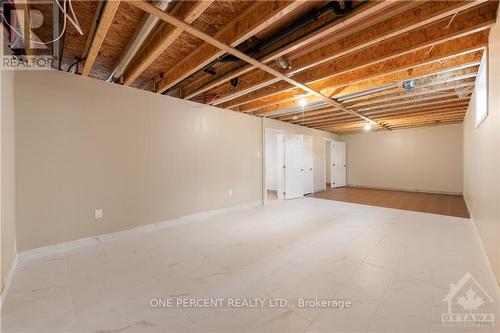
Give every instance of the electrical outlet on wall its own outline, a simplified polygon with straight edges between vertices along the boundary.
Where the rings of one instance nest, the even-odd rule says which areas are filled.
[[[96,220],[104,218],[103,217],[103,209],[95,209],[94,214],[95,221]]]

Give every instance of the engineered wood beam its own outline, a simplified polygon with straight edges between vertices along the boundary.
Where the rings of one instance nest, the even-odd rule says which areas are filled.
[[[96,59],[101,46],[111,25],[116,12],[120,4],[120,0],[108,0],[106,3],[94,36],[84,64],[81,76],[88,76]]]
[[[290,83],[310,94],[321,98],[325,102],[330,105],[337,107],[343,111],[357,116],[366,121],[373,122],[372,120],[356,112],[346,108],[336,101],[290,78],[284,74],[275,70],[268,66],[248,56],[235,48],[221,42],[205,33],[178,19],[163,12],[145,1],[131,1],[130,3],[138,8],[158,17],[163,20],[182,29],[196,37],[201,39],[210,44],[249,63],[274,76]]]
[[[428,72],[437,71],[441,68],[449,68],[458,67],[462,64],[473,63],[479,63],[482,55],[482,51],[488,44],[488,31],[486,30],[471,35],[465,38],[448,41],[435,45],[431,52],[426,49],[421,49],[386,60],[372,62],[367,65],[338,67],[339,72],[334,75],[310,84],[311,88],[321,91],[330,97],[346,90],[346,86],[363,81],[376,78],[380,81],[390,82],[384,78],[398,76],[393,79],[399,81],[420,76]],[[271,87],[267,87],[220,105],[221,108],[229,108],[239,106],[239,111],[254,110],[261,107],[275,104],[277,100],[282,101],[291,99],[301,92],[292,86],[283,82],[279,82]],[[412,74],[417,72],[421,74]]]
[[[461,43],[466,40],[465,36],[489,29],[496,21],[496,15],[497,3],[487,3],[459,13],[449,26],[450,19],[446,18],[421,28],[395,37],[378,44],[365,48],[355,53],[349,54],[294,75],[294,79],[305,84],[310,85],[340,74],[377,63],[394,59],[422,49],[426,53],[433,53],[438,44],[457,39],[457,43]],[[245,76],[235,92],[226,87],[218,92],[222,96],[212,104],[225,107],[222,103],[240,96],[248,94],[254,91],[255,87],[262,88],[262,84],[274,82],[268,74],[260,72],[252,75]],[[320,90],[324,87],[316,88],[316,90]]]
[[[294,58],[292,53],[289,57],[293,65],[293,69],[287,72],[288,75],[294,75],[311,68],[360,50],[380,43],[386,41],[399,35],[404,35],[406,39],[411,38],[411,34],[418,34],[420,31],[412,31],[439,20],[443,28],[450,22],[449,16],[459,11],[468,9],[480,3],[475,1],[438,1],[436,2],[425,2],[420,6],[406,12],[374,25],[366,29],[306,54],[299,58]],[[220,88],[220,94],[225,96],[215,100],[213,105],[218,105],[233,98],[241,96],[252,91],[257,87],[249,87],[245,89],[242,83],[237,91],[231,94],[226,93],[232,88],[227,83],[224,89]],[[255,81],[260,82],[267,77],[262,73],[255,73],[245,76],[245,82],[253,82],[251,75],[256,75]],[[469,19],[469,17],[457,17],[455,20]],[[424,34],[431,30],[431,25]]]
[[[432,122],[444,120],[448,121],[451,120],[462,120],[465,115],[465,111],[457,111],[457,112],[441,114],[437,115],[430,115],[410,117],[405,118],[401,119],[395,119],[385,120],[384,123],[394,125],[413,124],[421,122],[427,123],[428,122]]]
[[[423,80],[423,78],[428,78],[432,76],[431,80],[436,80],[441,76],[448,79],[454,72],[463,71],[458,73],[465,73],[475,66],[479,65],[482,57],[482,51],[475,52],[463,55],[439,62],[432,61],[428,64],[406,68],[401,71],[394,72],[371,79],[369,77],[366,79],[361,75],[366,71],[361,71],[358,77],[355,72],[340,76],[341,80],[349,79],[354,73],[354,79],[347,82],[351,84],[340,84],[328,89],[336,88],[333,90],[322,91],[322,92],[335,98],[372,89],[383,86],[396,84],[408,80]],[[269,102],[252,102],[239,107],[239,111],[246,112],[260,111],[264,113],[272,112],[279,100],[282,104],[287,101],[291,103],[284,105],[287,107],[294,104],[293,98],[286,97],[281,94],[270,100],[274,103],[268,108]],[[344,103],[351,103],[351,100]]]
[[[409,117],[405,118],[406,121],[401,120],[401,121],[390,120],[390,119],[381,122],[392,127],[395,127],[395,125],[421,123],[419,124],[432,123],[442,121],[460,121],[464,119],[465,111],[460,113],[446,114],[441,114],[429,116],[423,116]],[[337,131],[357,129],[361,129],[364,124],[358,121],[353,123],[336,125],[318,126],[313,127],[320,130],[329,131]]]
[[[16,11],[17,18],[20,22],[20,26],[22,27],[22,34],[24,50],[26,58],[30,58],[34,56],[34,50],[32,47],[32,41],[31,43],[32,37],[31,22],[30,3],[26,0],[15,0],[14,2]],[[17,15],[21,11],[22,11],[22,15]]]
[[[144,14],[140,22],[133,35],[130,39],[129,43],[126,48],[122,53],[118,61],[111,72],[110,76],[108,77],[108,81],[113,81],[117,78],[122,77],[124,71],[132,59],[140,49],[144,42],[150,35],[159,20],[158,18],[153,16]],[[161,0],[156,0],[152,3],[164,11],[168,8],[169,2]]]
[[[390,11],[394,7],[391,1],[375,1],[369,2],[358,8],[350,15],[339,18],[326,26],[319,26],[315,28],[313,34],[306,34],[306,36],[290,43],[283,47],[259,59],[263,63],[267,63],[294,51],[304,48],[327,37],[340,38],[348,33],[350,29],[354,29],[364,21],[364,25],[368,25],[371,21],[383,13]],[[212,89],[237,77],[255,70],[255,66],[246,65],[239,68],[233,69],[214,79],[196,81],[186,86],[183,90],[182,96],[186,99],[190,99]],[[336,36],[331,36],[334,32]]]
[[[438,121],[426,122],[401,125],[393,125],[394,129],[408,129],[420,127],[430,127],[453,124],[462,123],[464,119],[458,119],[460,120]],[[341,135],[346,135],[359,133],[364,131],[361,124],[358,128],[353,128],[346,130],[331,130],[331,132]],[[369,132],[377,132],[380,130],[376,128],[372,128]]]
[[[467,87],[469,88],[474,86],[475,82],[475,76],[461,81],[453,82],[447,82],[439,84],[433,87],[424,88],[408,93],[403,92],[390,96],[377,99],[372,101],[368,101],[355,104],[350,104],[349,107],[359,110],[364,107],[373,107],[387,105],[392,105],[406,101],[412,101],[416,103],[432,97],[433,96],[445,96],[452,93],[456,95],[455,89]]]
[[[469,102],[459,101],[455,101],[445,104],[441,104],[441,106],[423,106],[417,105],[412,109],[401,110],[397,111],[391,110],[381,110],[372,112],[368,114],[370,117],[375,118],[381,115],[389,114],[393,115],[397,114],[397,115],[424,111],[445,110],[451,108],[467,108]],[[295,120],[292,118],[282,121],[287,121],[293,123],[301,121],[309,122],[318,121],[323,121],[333,119],[348,119],[345,114],[334,110],[330,110],[329,112],[325,112],[321,114],[313,115],[302,114],[298,114],[298,119]]]
[[[409,113],[394,115],[381,115],[374,118],[381,122],[385,122],[389,119],[396,119],[408,117],[419,116],[431,116],[437,114],[450,114],[463,113],[468,109],[465,107],[456,107],[454,108],[449,108],[445,110],[440,110],[424,111]],[[329,126],[333,124],[340,125],[348,122],[352,123],[353,119],[340,118],[336,118],[332,117],[327,119],[312,121],[302,121],[304,122],[297,121],[292,124],[303,124],[308,127],[313,126]],[[358,122],[358,120],[354,120],[354,122]]]
[[[412,108],[391,110],[381,110],[370,113],[370,117],[393,116],[398,117],[417,113],[454,111],[458,109],[463,110],[467,110],[470,99],[465,100],[450,102],[441,102],[443,103],[427,106],[416,105]],[[316,123],[315,126],[320,126],[322,122],[326,127],[331,123],[337,124],[359,122],[357,119],[337,114],[333,114],[320,119],[319,123]],[[305,123],[307,126],[308,119],[298,119],[294,122],[290,122],[296,124]],[[314,124],[309,124],[311,127]]]
[[[399,113],[403,113],[419,111],[424,110],[432,110],[442,108],[442,109],[461,106],[468,107],[470,101],[470,97],[462,99],[456,99],[441,101],[433,103],[422,103],[418,105],[414,105],[410,107],[390,109],[384,108],[386,109],[381,109],[373,111],[367,112],[367,114],[375,116],[379,114],[390,113],[396,114]]]
[[[224,44],[234,47],[238,45],[247,39],[266,28],[295,9],[304,4],[304,1],[257,1],[251,5],[241,14],[217,32],[212,38]],[[163,78],[157,85],[156,92],[162,93],[201,69],[210,63],[218,57],[223,55],[226,52],[210,43],[205,43],[193,53],[183,60],[176,66],[165,73]]]
[[[86,58],[92,44],[93,38],[94,35],[97,28],[98,18],[104,3],[103,1],[99,1],[97,4],[94,14],[91,26],[88,33],[84,48],[81,55],[81,59],[85,59]]]
[[[429,122],[417,123],[398,125],[394,126],[398,129],[407,129],[421,127],[427,127],[438,126],[455,124],[462,123],[464,117],[453,120],[445,120],[447,121],[442,120]]]
[[[304,117],[307,119],[313,119],[323,117],[339,115],[343,115],[343,113],[340,113],[336,110],[329,107],[325,107],[325,108],[307,112],[305,112],[302,114],[286,114],[285,116],[273,117],[273,119],[284,121],[292,121],[294,116]],[[464,99],[459,101],[442,104],[436,104],[436,106],[423,106],[424,109],[442,108],[450,106],[451,104],[456,105],[463,105],[468,106],[469,101],[468,97]],[[408,108],[400,110],[397,109],[393,110],[389,110],[385,109],[380,111],[368,112],[365,114],[370,116],[381,113],[388,112],[392,113],[397,112],[405,112],[415,110],[422,107],[417,105],[412,108]]]
[[[432,94],[429,96],[417,98],[413,98],[405,99],[399,102],[381,103],[360,108],[357,108],[358,112],[368,112],[376,110],[384,109],[386,110],[403,108],[407,106],[424,105],[446,101],[452,101],[459,100],[459,98],[455,92],[439,95],[434,95]]]
[[[440,55],[430,56],[425,54],[426,50],[421,50],[415,54],[419,55],[423,58],[414,58],[403,57],[375,65],[375,67],[370,67],[369,71],[372,70],[377,73],[377,77],[381,76],[383,78],[378,81],[390,81],[385,79],[384,78],[383,74],[384,64],[388,63],[392,66],[397,67],[405,67],[403,64],[410,62],[422,62],[441,61],[445,61],[446,58],[442,58]],[[336,86],[335,82],[344,81],[346,76],[352,76],[353,72],[349,73],[343,73],[336,77],[327,79],[330,88],[319,90],[324,94],[328,96],[335,96],[346,93],[356,92],[356,90],[350,89],[349,86],[341,85],[343,86]],[[481,34],[481,49],[487,45],[488,39],[487,41],[488,35],[486,31]],[[273,106],[269,106],[260,109],[256,112],[263,113],[267,113],[275,111]],[[465,39],[468,45],[473,45],[471,50],[477,51],[474,44],[477,41]],[[435,50],[447,52],[448,48],[441,49],[436,46]],[[295,104],[290,101],[285,107]],[[369,84],[367,84],[364,89],[359,88],[361,90],[368,89]],[[310,87],[317,88],[316,84],[312,84]],[[387,78],[391,77],[391,72],[389,71]],[[414,68],[410,66],[409,70],[414,70]],[[462,40],[456,42],[461,43],[464,41]],[[472,63],[476,65],[478,63]]]
[[[357,106],[383,100],[384,99],[397,99],[398,97],[403,95],[408,96],[418,95],[422,93],[436,91],[440,91],[442,87],[454,87],[464,82],[463,80],[474,78],[477,74],[479,66],[474,66],[438,75],[433,75],[414,80],[416,85],[416,88],[410,91],[406,91],[403,87],[401,81],[396,88],[364,96],[354,97],[343,102],[347,106]]]
[[[310,120],[306,119],[302,120],[297,120],[289,123],[296,124],[303,124],[309,127],[318,126],[326,124],[340,124],[343,122],[353,121],[357,121],[356,119],[336,116],[314,120]],[[459,106],[461,105],[447,108],[441,108],[429,110],[423,110],[425,109],[409,112],[398,113],[396,116],[394,113],[386,113],[379,116],[391,116],[403,117],[411,115],[423,115],[442,112],[449,112],[462,111],[467,110],[467,106]]]
[[[124,85],[129,86],[178,38],[182,34],[182,29],[171,25],[162,21],[158,27],[149,38],[145,40],[141,46],[140,50],[132,59],[130,63],[127,67],[123,75]],[[214,0],[201,0],[197,1],[181,1],[176,4],[171,13],[175,17],[188,23],[192,23],[197,18],[212,4]]]
[[[393,114],[408,113],[425,110],[446,109],[456,107],[463,107],[467,108],[471,99],[469,97],[464,99],[444,99],[439,101],[435,101],[431,103],[421,103],[417,105],[413,105],[408,107],[404,107],[388,110],[390,109],[383,109],[373,110],[366,113],[369,115],[375,117],[382,114],[389,113]]]

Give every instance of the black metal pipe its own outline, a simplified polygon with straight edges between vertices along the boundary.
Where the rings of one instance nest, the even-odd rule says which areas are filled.
[[[344,3],[344,8],[341,7],[338,1],[332,1],[318,9],[314,10],[303,16],[298,20],[294,22],[286,28],[266,40],[261,42],[247,50],[244,53],[251,56],[276,43],[306,26],[315,22],[323,15],[332,10],[337,16],[322,25],[300,37],[299,38],[309,35],[323,27],[332,23],[341,17],[344,16],[360,7],[369,1],[365,0],[353,9],[352,0],[346,0]],[[239,61],[240,59],[230,54],[225,54],[205,66],[202,70],[203,71],[212,75],[216,75],[216,72],[210,69],[214,64],[220,62],[230,62]],[[285,47],[296,40],[292,40],[279,48]],[[273,49],[262,56],[264,56],[274,51]]]
[[[343,16],[352,10],[352,1],[348,0],[350,1],[345,1],[345,7],[346,8],[342,9],[337,1],[332,1],[328,4],[316,10],[310,12],[283,30],[264,41],[251,48],[251,49],[245,52],[249,55],[252,55],[276,43],[292,34],[301,29],[317,21],[320,17],[329,12],[332,11],[338,16]]]

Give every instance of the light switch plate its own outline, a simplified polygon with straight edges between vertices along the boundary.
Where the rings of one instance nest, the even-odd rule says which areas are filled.
[[[103,217],[103,210],[101,209],[95,209],[94,216],[95,220],[100,219],[104,218]]]

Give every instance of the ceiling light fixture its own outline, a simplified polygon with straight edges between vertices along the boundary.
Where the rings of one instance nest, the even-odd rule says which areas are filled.
[[[284,70],[290,70],[292,67],[291,63],[285,58],[284,57],[280,57],[276,59],[276,63],[278,66],[280,68]]]
[[[296,120],[298,119],[298,116],[292,116],[294,117],[291,119]]]
[[[369,131],[372,127],[373,126],[369,123],[366,123],[364,126],[364,130],[367,131]]]
[[[403,84],[403,88],[408,91],[413,90],[416,86],[416,84],[414,80],[407,80],[409,81],[404,81]]]
[[[307,100],[305,98],[301,98],[298,103],[299,103],[299,105],[303,108],[307,106]]]

